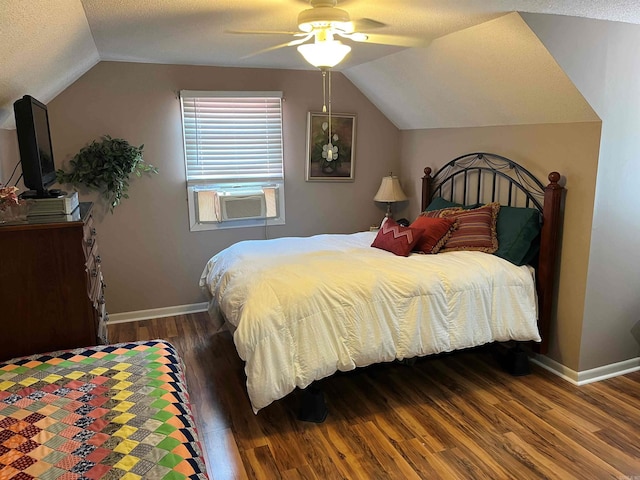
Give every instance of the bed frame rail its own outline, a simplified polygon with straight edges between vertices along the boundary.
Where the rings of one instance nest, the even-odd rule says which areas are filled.
[[[548,351],[551,319],[554,313],[554,297],[556,292],[557,263],[559,256],[559,241],[562,219],[563,202],[565,189],[558,183],[561,177],[558,172],[551,172],[548,176],[549,183],[546,187],[526,169],[514,161],[499,155],[482,152],[468,154],[455,158],[442,167],[432,176],[432,169],[427,166],[424,170],[425,175],[422,180],[422,211],[426,208],[434,197],[440,197],[463,204],[482,204],[498,201],[503,205],[534,208],[540,210],[541,220],[540,249],[536,266],[536,276],[539,314],[538,326],[543,341],[533,347],[536,352],[544,354]]]

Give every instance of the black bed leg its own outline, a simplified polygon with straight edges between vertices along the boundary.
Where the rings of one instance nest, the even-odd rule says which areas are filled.
[[[303,421],[317,423],[322,423],[326,419],[328,412],[324,398],[324,394],[320,388],[314,382],[303,391],[301,403],[298,416],[298,420]]]
[[[506,358],[506,366],[509,373],[514,376],[524,376],[530,374],[530,370],[528,353],[523,349],[518,342],[515,347],[508,350]]]
[[[505,344],[494,344],[492,349],[494,357],[500,365],[503,370],[514,376],[524,376],[530,374],[530,369],[528,352],[522,346],[518,341],[515,345],[508,346]]]

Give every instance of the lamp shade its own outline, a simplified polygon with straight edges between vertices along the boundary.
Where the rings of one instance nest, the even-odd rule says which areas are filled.
[[[387,176],[382,178],[382,181],[378,191],[374,197],[374,201],[390,203],[394,202],[403,201],[408,199],[401,187],[398,178],[395,176]]]
[[[350,51],[351,47],[336,40],[330,40],[321,42],[298,45],[297,49],[303,56],[307,62],[316,67],[321,68],[331,68],[341,62]]]

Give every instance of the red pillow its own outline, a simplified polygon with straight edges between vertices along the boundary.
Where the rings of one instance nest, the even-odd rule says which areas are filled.
[[[384,222],[371,246],[388,251],[400,256],[408,256],[420,238],[421,230],[410,227],[403,227],[397,224],[393,219],[389,218]]]
[[[422,230],[420,238],[414,248],[415,251],[419,251],[426,254],[434,254],[438,252],[448,240],[452,233],[457,227],[457,221],[447,218],[432,218],[425,216],[420,216],[409,226]]]

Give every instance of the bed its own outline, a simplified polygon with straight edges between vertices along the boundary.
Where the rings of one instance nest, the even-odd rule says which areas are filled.
[[[338,371],[348,371],[373,364],[454,351],[496,342],[532,342],[539,353],[547,349],[553,294],[563,188],[558,183],[560,175],[553,171],[546,187],[520,165],[499,155],[475,152],[452,160],[434,174],[426,167],[422,184],[422,217],[430,217],[429,222],[448,222],[449,230],[437,243],[443,254],[400,253],[376,244],[384,235],[393,240],[418,234],[416,228],[391,226],[374,232],[239,242],[213,256],[206,264],[199,283],[210,297],[209,312],[213,321],[230,329],[239,355],[245,362],[248,394],[254,413],[298,388],[303,389]],[[537,229],[530,232],[527,246],[516,262],[485,252],[498,249],[500,209],[504,217],[524,210]],[[474,223],[481,214],[492,219],[494,249],[447,248],[457,241],[475,238]]]
[[[84,348],[19,358],[0,363],[0,478],[22,480],[34,478],[95,479],[127,478],[132,479],[206,479],[207,475],[179,359],[173,345],[161,340]]]

